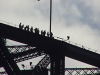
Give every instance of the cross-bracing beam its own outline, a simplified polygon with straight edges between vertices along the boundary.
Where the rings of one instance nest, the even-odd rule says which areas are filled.
[[[20,62],[34,58],[44,55],[45,55],[44,51],[41,50],[41,49],[34,47],[33,47],[26,45],[21,45],[17,46],[7,46],[8,49],[10,53],[11,53],[14,58],[14,59],[17,63]]]
[[[1,61],[2,67],[3,65],[5,69],[9,75],[21,75],[21,73],[13,58],[9,52],[6,46],[5,45],[5,44],[2,38],[0,36],[0,58],[4,61]]]

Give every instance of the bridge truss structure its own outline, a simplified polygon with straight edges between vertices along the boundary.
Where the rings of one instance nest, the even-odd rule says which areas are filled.
[[[8,74],[9,75],[21,75],[24,73],[22,72],[21,72],[19,68],[16,64],[16,63],[20,62],[33,58],[43,55],[45,55],[43,59],[37,64],[33,70],[32,68],[32,74],[38,75],[43,74],[43,75],[47,75],[48,70],[47,69],[48,64],[51,63],[50,68],[50,75],[65,75],[65,70],[69,73],[69,75],[75,71],[76,71],[76,75],[77,75],[83,71],[88,73],[87,69],[69,69],[65,69],[65,60],[65,56],[81,61],[91,65],[95,66],[99,68],[100,66],[100,54],[98,54],[94,52],[88,50],[84,48],[78,47],[80,46],[73,45],[67,42],[55,39],[56,38],[44,36],[36,33],[31,32],[21,29],[14,27],[1,23],[0,24],[0,58],[2,61],[0,62],[1,66],[3,66]],[[4,38],[9,39],[26,44],[28,45],[20,46],[10,46],[8,47],[5,45]],[[94,70],[92,69],[90,70],[88,69],[91,73],[91,74],[96,71]],[[98,68],[97,71],[96,69],[97,72],[99,72]],[[94,61],[96,62],[93,62]]]

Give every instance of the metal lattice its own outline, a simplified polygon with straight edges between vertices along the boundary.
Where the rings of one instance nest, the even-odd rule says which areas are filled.
[[[46,68],[49,64],[50,63],[50,59],[49,55],[45,55],[43,59],[37,64],[37,66],[44,67]]]
[[[65,71],[65,75],[100,75],[100,68],[66,68]],[[7,73],[5,72],[0,72],[0,75],[7,75]],[[49,69],[49,71],[50,71],[50,70]]]
[[[65,71],[65,75],[93,75],[100,74],[100,68],[66,68]]]
[[[9,51],[12,55],[13,57],[14,55],[14,59],[17,63],[20,62],[34,58],[40,56],[45,55],[44,51],[41,50],[35,47],[33,47],[25,45],[21,45],[17,46],[7,46],[7,47]]]
[[[32,47],[27,45],[16,45],[14,46],[7,46],[8,49],[10,53],[16,54],[22,52],[30,50],[35,48],[36,47]]]
[[[17,63],[20,62],[34,58],[44,55],[45,55],[44,52],[42,52],[39,54],[38,52],[34,52],[34,53],[27,54],[20,57],[18,57],[14,59]]]

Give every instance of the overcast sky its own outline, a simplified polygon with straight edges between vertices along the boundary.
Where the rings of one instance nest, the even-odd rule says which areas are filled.
[[[66,36],[70,36],[70,41],[72,41],[81,44],[90,48],[92,48],[98,50],[97,52],[100,52],[99,48],[100,46],[100,27],[99,23],[100,25],[100,0],[53,0],[52,19],[52,31],[55,36],[64,37],[62,38],[66,39]],[[39,0],[41,1],[35,0],[0,0],[0,22],[1,22],[5,21],[13,24],[17,24],[17,26],[20,22],[25,25],[30,25],[30,27],[33,26],[33,28],[39,28],[40,30],[44,30],[49,31],[49,12],[50,0]],[[87,65],[83,65],[82,63],[77,62],[73,63],[73,60],[68,58],[66,58],[66,67],[88,67]]]

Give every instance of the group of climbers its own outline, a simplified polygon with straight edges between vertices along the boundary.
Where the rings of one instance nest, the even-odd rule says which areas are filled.
[[[42,36],[45,36],[54,38],[53,35],[52,31],[51,33],[49,32],[46,33],[46,30],[41,30],[41,31],[40,33],[39,28],[37,28],[33,29],[32,25],[30,29],[29,26],[30,25],[26,25],[24,28],[24,24],[23,26],[20,22],[19,27],[19,28],[27,31],[33,32],[37,34],[41,33]],[[70,36],[67,36],[67,40],[71,39],[70,38]]]
[[[28,24],[25,28],[24,25],[23,23],[23,26],[20,22],[19,27],[19,28],[27,31],[33,32],[33,27],[29,28],[29,26]]]
[[[37,28],[33,29],[32,25],[30,29],[29,26],[30,25],[26,25],[24,28],[24,24],[23,26],[20,22],[19,27],[19,28],[27,31],[33,32],[37,34],[39,34],[40,30],[39,32],[39,28]],[[47,32],[46,34],[46,30],[41,30],[41,34],[42,36],[53,37],[53,33],[51,32],[52,33]]]
[[[21,64],[22,67],[25,71],[27,69],[25,65],[23,64]],[[31,61],[29,67],[30,65],[30,69],[33,69],[33,66]]]

